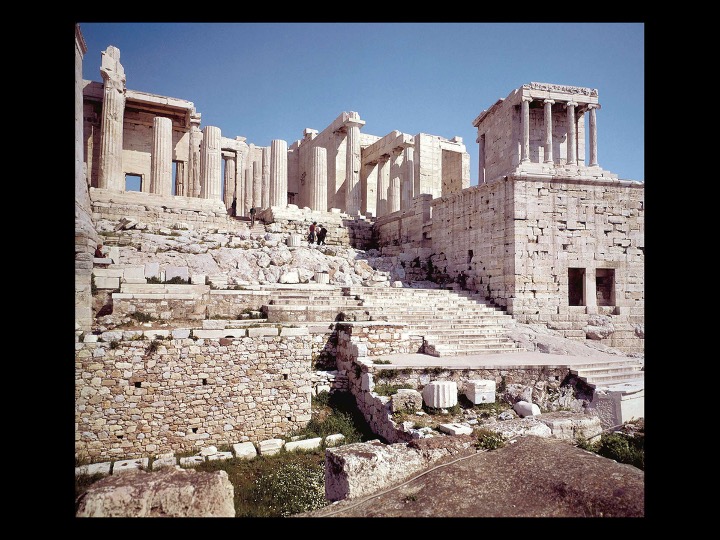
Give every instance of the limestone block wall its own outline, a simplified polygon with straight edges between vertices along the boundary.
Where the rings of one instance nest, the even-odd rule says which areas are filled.
[[[264,336],[252,338],[187,339],[118,341],[112,346],[108,343],[75,343],[75,454],[97,460],[141,457],[166,452],[196,451],[200,446],[233,444],[244,441],[254,442],[280,436],[305,426],[309,420],[313,374],[311,368],[311,338],[307,335],[293,336]]]

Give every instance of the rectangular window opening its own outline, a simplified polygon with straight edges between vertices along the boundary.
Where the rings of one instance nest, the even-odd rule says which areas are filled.
[[[568,268],[568,306],[585,306],[585,268]]]
[[[615,273],[614,269],[596,269],[596,284],[597,306],[615,306]]]

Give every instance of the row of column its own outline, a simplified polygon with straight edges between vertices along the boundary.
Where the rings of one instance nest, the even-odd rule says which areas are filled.
[[[569,101],[564,104],[566,105],[568,130],[567,135],[567,164],[577,164],[577,136],[576,113],[577,102]],[[527,96],[523,96],[521,105],[522,113],[521,117],[522,127],[521,162],[530,162],[530,133],[529,104],[534,98]],[[545,140],[544,142],[545,156],[544,163],[553,163],[553,156],[552,105],[556,102],[551,99],[544,99],[544,108]],[[590,166],[597,166],[597,135],[596,112],[598,105],[594,104],[587,104],[590,118],[589,122]],[[480,153],[483,160],[485,152],[483,138]]]

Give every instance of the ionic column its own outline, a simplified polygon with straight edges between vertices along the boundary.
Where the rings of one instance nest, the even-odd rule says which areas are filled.
[[[165,196],[172,196],[172,119],[164,117],[154,117],[153,122],[153,150],[151,158],[151,179],[150,192]]]
[[[251,207],[262,208],[262,168],[261,159],[252,161],[252,171],[253,179],[252,183],[253,191]]]
[[[479,145],[478,164],[478,185],[482,184],[486,182],[485,173],[485,162],[486,158],[485,143],[485,136],[484,134],[478,137],[476,141]]]
[[[270,156],[271,158],[270,147],[262,147],[262,198],[261,207],[264,209],[270,207]]]
[[[101,74],[104,83],[101,125],[98,187],[119,191],[125,191],[125,181],[122,168],[123,128],[125,101],[126,83],[124,69],[120,62],[120,50],[113,46],[109,46],[102,54]]]
[[[271,140],[271,147],[270,184],[270,206],[276,206],[283,207],[287,206],[287,187],[288,183],[287,156],[287,142],[283,140]]]
[[[521,98],[522,102],[522,130],[523,138],[521,148],[521,162],[529,162],[529,148],[530,133],[529,110],[529,104],[533,99],[530,97],[524,96]]]
[[[556,101],[547,98],[544,102],[544,111],[545,133],[545,145],[544,154],[545,156],[544,163],[553,163],[553,146],[552,123],[552,106]]]
[[[220,128],[213,126],[206,126],[203,130],[203,138],[201,146],[201,182],[200,197],[207,199],[215,199],[222,200],[221,193],[221,132]]]
[[[404,171],[402,185],[401,208],[403,210],[411,208],[412,204],[414,183],[414,147],[409,147],[404,149]]]
[[[312,210],[327,211],[327,152],[326,148],[319,146],[315,146],[312,151],[310,171],[310,206]]]
[[[385,154],[379,158],[378,164],[377,185],[377,197],[376,202],[377,212],[376,217],[382,217],[388,213],[388,202],[389,180],[389,155]]]
[[[190,130],[189,143],[190,146],[189,151],[188,189],[185,195],[189,197],[200,197],[201,187],[201,149],[203,136],[199,127],[200,123],[200,115],[193,115],[190,119],[191,126]]]
[[[597,135],[596,112],[598,105],[594,104],[588,104],[589,116],[589,134],[590,156],[590,161],[589,166],[598,166],[597,151]]]
[[[575,113],[576,102],[566,102],[567,114],[568,129],[567,142],[567,164],[576,164],[577,160],[576,132]]]
[[[345,212],[350,215],[355,216],[360,213],[362,201],[360,178],[360,156],[361,152],[360,141],[360,126],[364,125],[364,122],[347,121],[345,125],[347,129],[346,144],[346,179],[345,202]]]

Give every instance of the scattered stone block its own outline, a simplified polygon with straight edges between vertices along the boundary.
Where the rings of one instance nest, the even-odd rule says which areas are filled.
[[[260,441],[259,446],[259,453],[262,455],[273,455],[279,453],[282,448],[285,444],[285,441],[282,439],[267,439],[269,440]]]
[[[340,434],[334,434],[326,437],[325,438],[325,443],[327,447],[337,446],[343,442],[345,438],[344,435]]]
[[[189,338],[191,331],[190,329],[173,329],[172,331],[172,335],[173,339],[185,339]]]
[[[233,449],[236,457],[246,459],[252,459],[258,455],[257,450],[252,442],[244,442],[242,443],[237,443],[233,445]]]
[[[138,469],[147,469],[149,464],[149,458],[140,458],[136,459],[130,459],[117,461],[113,463],[112,473],[115,474],[125,472],[129,470]]]
[[[392,395],[390,404],[391,408],[391,412],[413,412],[422,410],[423,398],[421,393],[416,390],[410,389],[399,389],[396,393]]]
[[[490,403],[495,403],[496,385],[495,380],[489,380],[479,379],[477,380],[470,380],[466,382],[465,389],[465,395],[473,404]]]
[[[213,455],[218,453],[217,447],[213,446],[210,446],[201,448],[199,455],[200,454],[202,456],[206,456],[205,457]]]
[[[110,474],[111,470],[112,462],[103,462],[94,464],[82,465],[75,468],[75,475],[88,475],[101,474],[106,476]]]
[[[217,452],[217,453],[210,455],[207,456],[208,461],[232,459],[234,457],[233,456],[232,452]]]
[[[207,276],[206,274],[193,274],[190,279],[191,283],[191,284],[198,285],[205,285]]]
[[[449,423],[445,424],[440,424],[438,427],[439,430],[445,433],[452,435],[471,435],[473,431],[472,427],[457,423]]]
[[[190,456],[188,457],[181,457],[179,461],[182,467],[192,467],[196,466],[205,461],[205,457],[201,456]]]
[[[521,400],[514,404],[513,408],[518,415],[522,417],[540,415],[541,413],[539,406],[536,404]]]
[[[234,500],[234,488],[225,471],[205,472],[168,468],[152,473],[136,469],[132,473],[104,478],[92,484],[78,500],[76,517],[235,517]]]
[[[322,437],[308,439],[286,443],[285,446],[286,451],[303,450],[313,450],[321,447],[322,441]]]
[[[153,461],[152,466],[151,465],[152,470],[157,470],[168,467],[176,467],[178,462],[177,458],[174,455],[169,457],[162,457],[157,459]]]
[[[189,279],[189,270],[187,266],[180,267],[176,266],[167,266],[165,269],[165,281],[170,281],[175,277],[179,277],[187,282]]]

